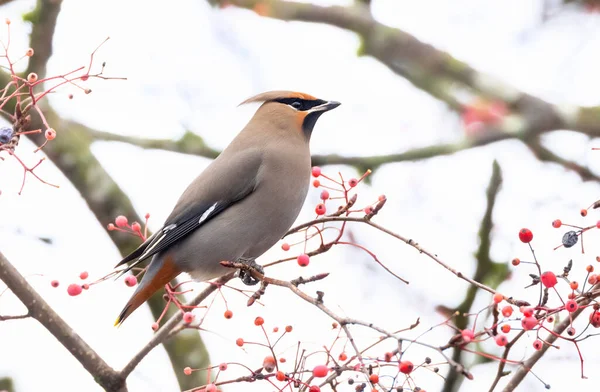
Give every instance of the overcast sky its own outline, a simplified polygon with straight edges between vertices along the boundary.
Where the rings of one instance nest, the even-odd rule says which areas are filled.
[[[240,9],[213,10],[202,0],[172,2],[144,1],[64,1],[57,26],[48,74],[59,74],[87,63],[91,50],[108,35],[112,39],[99,51],[98,62],[107,61],[106,72],[129,80],[93,82],[93,93],[67,100],[68,89],[50,98],[61,115],[110,132],[154,138],[177,138],[187,129],[197,132],[214,148],[223,148],[250,118],[257,106],[236,107],[245,98],[266,90],[291,89],[342,102],[342,106],[319,119],[311,144],[313,153],[368,155],[405,151],[411,148],[460,139],[464,134],[458,118],[446,106],[410,84],[373,59],[355,56],[360,42],[355,35],[329,26],[270,20]],[[557,271],[572,257],[581,281],[583,268],[600,252],[594,240],[587,240],[585,256],[575,249],[552,251],[563,235],[549,226],[555,217],[574,224],[595,222],[593,216],[584,221],[577,212],[598,198],[599,184],[582,183],[578,176],[555,165],[539,163],[523,145],[513,140],[422,162],[385,165],[373,174],[372,186],[361,186],[358,201],[366,204],[382,193],[390,200],[376,222],[417,241],[466,274],[474,273],[479,221],[485,209],[485,192],[494,158],[500,162],[505,180],[494,215],[492,257],[499,262],[530,257],[515,235],[523,225],[535,231],[534,247],[545,268]],[[10,159],[0,163],[0,248],[42,295],[112,367],[121,368],[152,335],[150,311],[143,307],[118,330],[111,325],[132,291],[120,281],[105,283],[75,298],[67,297],[66,288],[85,269],[93,279],[108,273],[120,256],[75,189],[48,161],[36,172],[49,182],[61,184],[58,190],[29,179],[22,196],[17,196],[23,171]],[[372,11],[379,21],[404,30],[524,90],[557,103],[599,105],[600,77],[600,16],[565,10],[543,23],[540,18],[542,0],[509,0],[483,3],[475,0],[376,0]],[[456,306],[462,299],[466,285],[414,250],[373,231],[354,226],[355,241],[370,247],[391,270],[412,282],[404,286],[361,253],[343,247],[317,258],[302,272],[294,263],[270,272],[275,276],[291,278],[321,272],[332,273],[326,280],[305,288],[310,292],[325,290],[328,306],[342,314],[374,322],[392,330],[404,328],[421,316],[421,332],[443,320],[433,310],[437,305]],[[294,324],[294,334],[279,348],[291,357],[298,338],[315,351],[335,337],[328,318],[283,289],[272,288],[263,299],[264,306],[245,307],[246,299],[231,290],[224,292],[235,317],[231,320],[223,319],[224,304],[218,299],[206,320],[204,337],[214,363],[237,360],[257,369],[266,353],[255,347],[243,353],[234,343],[237,337],[260,339],[250,320],[261,314],[269,327]],[[188,183],[210,162],[205,159],[142,149],[119,143],[95,143],[93,152],[121,187],[130,195],[139,214],[152,213],[151,228],[157,230]],[[33,320],[0,322],[0,376],[14,376],[16,392],[40,390],[60,385],[62,392],[101,390],[75,359]],[[562,342],[560,351],[551,350],[536,371],[555,390],[588,390],[598,382],[598,341],[591,340],[582,345],[589,381],[580,381],[578,358],[573,346]],[[131,391],[171,391],[178,387],[161,347],[148,356],[127,380]],[[600,142],[566,131],[544,136],[545,144],[560,155],[600,171],[600,153],[589,151]],[[35,3],[28,0],[2,6],[2,17],[12,18],[13,51],[26,50],[29,28],[19,17]],[[464,383],[461,392],[486,390],[496,370],[496,363],[472,367],[476,380]],[[530,270],[518,268],[510,281],[501,284],[500,292],[533,299],[536,293],[523,292]],[[0,314],[19,314],[23,309],[9,292],[0,297]],[[425,372],[415,373],[416,383],[430,391],[439,390],[442,380]],[[446,343],[451,330],[437,327],[424,338],[435,346]],[[300,222],[311,217],[320,192],[311,188]],[[31,143],[22,140],[18,153],[29,162],[36,161]],[[543,385],[529,376],[519,391],[543,390]],[[328,166],[327,173],[357,176],[354,168]],[[262,391],[265,383],[232,386],[224,390]],[[365,346],[378,335],[356,329],[356,336]],[[261,258],[264,263],[283,255],[277,246]],[[419,359],[432,353],[413,347],[410,354]],[[490,295],[480,295],[476,302],[480,309],[489,303]],[[319,4],[347,4],[351,1],[315,0]],[[514,356],[532,354],[529,343]],[[50,288],[51,279],[60,279],[61,288]],[[37,237],[51,238],[52,244],[41,242]]]

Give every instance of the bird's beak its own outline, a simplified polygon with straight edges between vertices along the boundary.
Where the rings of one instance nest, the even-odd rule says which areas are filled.
[[[341,105],[341,103],[336,101],[329,101],[325,103],[318,106],[313,107],[310,111],[311,112],[325,112],[333,109]]]

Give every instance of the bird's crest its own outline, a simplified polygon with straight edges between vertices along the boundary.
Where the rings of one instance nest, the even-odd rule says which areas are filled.
[[[247,99],[238,105],[239,106],[250,103],[259,102],[264,102],[273,101],[278,99],[291,98],[297,98],[307,100],[316,100],[317,98],[308,94],[298,92],[279,90],[281,91],[271,91],[262,93]]]

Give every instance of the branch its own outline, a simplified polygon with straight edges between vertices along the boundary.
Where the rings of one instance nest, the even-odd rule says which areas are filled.
[[[180,325],[183,317],[183,312],[177,312],[154,334],[152,338],[130,361],[122,370],[120,373],[122,378],[126,378],[149,352],[157,346],[163,343],[170,338],[177,332],[176,327]],[[193,299],[188,305],[193,306],[197,306],[218,288],[226,283],[234,277],[234,273],[230,273],[219,278],[213,282],[204,290]]]
[[[52,54],[52,42],[58,16],[61,8],[62,0],[38,0],[35,9],[24,15],[24,20],[28,21],[32,23],[32,30],[30,36],[30,47],[34,49],[35,55],[29,58],[28,68],[25,73],[26,75],[32,72],[36,72],[40,79],[45,77],[47,63]]]
[[[545,162],[549,162],[558,164],[569,170],[573,171],[579,175],[583,181],[595,181],[600,182],[600,176],[593,173],[590,169],[575,162],[563,158],[557,155],[550,150],[543,146],[538,138],[527,145],[529,148],[538,159]]]
[[[546,352],[553,344],[581,313],[587,309],[586,305],[590,304],[596,298],[600,297],[600,289],[594,295],[579,302],[579,309],[572,313],[554,328],[554,333],[549,333],[547,337],[544,340],[545,344],[543,344],[542,349],[533,353],[514,373],[511,379],[502,392],[510,392],[514,391],[533,367],[543,356]]]
[[[89,134],[94,140],[109,141],[113,141],[127,143],[145,149],[157,149],[199,156],[211,159],[215,158],[219,155],[220,151],[214,149],[207,146],[203,139],[195,133],[188,131],[179,140],[161,139],[150,139],[138,137],[126,136],[92,129],[88,129]]]
[[[9,262],[0,251],[0,278],[27,308],[32,317],[42,324],[81,364],[106,391],[127,392],[125,379],[120,377],[119,373],[106,364],[102,358],[76,333],[70,327],[44,300],[29,284],[10,262]]]
[[[480,244],[476,254],[476,269],[472,279],[478,282],[482,282],[494,280],[493,288],[507,277],[508,270],[505,264],[500,265],[493,262],[490,257],[491,237],[491,233],[494,225],[492,218],[496,200],[502,184],[502,172],[498,162],[494,160],[492,174],[486,191],[487,207],[481,221],[479,232]],[[460,331],[468,327],[468,318],[463,315],[469,312],[475,300],[478,288],[475,286],[469,286],[463,301],[457,308],[459,314],[455,319],[455,325]],[[447,392],[455,391],[459,390],[462,380],[458,378],[458,374],[451,367],[442,391]],[[463,350],[455,349],[452,358],[457,362],[461,362]]]
[[[15,320],[19,319],[23,319],[30,318],[31,316],[31,315],[28,311],[28,313],[20,315],[14,315],[4,316],[0,315],[0,321]]]
[[[458,271],[442,260],[438,256],[423,248],[414,240],[407,238],[388,229],[365,218],[334,216],[328,216],[304,223],[294,227],[288,231],[284,237],[297,232],[302,229],[312,226],[319,223],[332,222],[357,222],[366,224],[399,240],[413,247],[421,253],[426,255],[447,270],[459,278],[478,288],[493,294],[497,291],[486,285],[464,275],[462,272]],[[528,303],[512,298],[504,297],[504,300],[516,306],[522,306]]]
[[[390,338],[399,341],[405,341],[426,347],[437,352],[453,367],[459,372],[472,379],[472,376],[461,364],[454,361],[448,356],[444,352],[441,348],[420,341],[416,339],[403,338],[376,325],[371,322],[364,321],[348,317],[343,317],[337,314],[323,304],[324,293],[318,291],[315,299],[298,288],[299,284],[321,280],[329,274],[322,274],[307,278],[301,277],[291,281],[286,281],[268,277],[246,264],[237,262],[221,262],[221,265],[230,268],[242,269],[251,274],[254,278],[263,282],[265,286],[272,285],[287,288],[303,300],[315,306],[339,324],[346,334],[356,354],[357,359],[362,363],[362,352],[356,344],[353,337],[348,328],[349,325],[356,325],[366,327],[382,334],[386,338]],[[365,367],[361,370],[368,378],[369,374],[367,368]],[[406,329],[400,330],[405,331]]]
[[[453,109],[462,110],[464,90],[470,90],[477,95],[505,102],[513,111],[514,117],[504,123],[500,128],[517,127],[517,132],[524,138],[551,130],[562,129],[569,129],[595,136],[600,135],[599,107],[582,107],[554,105],[537,97],[525,93],[506,83],[491,76],[478,72],[467,64],[399,29],[392,28],[376,21],[364,7],[348,6],[333,6],[327,7],[290,1],[270,0],[208,0],[213,3],[226,3],[251,10],[259,3],[267,5],[267,10],[261,13],[268,17],[288,21],[300,21],[327,24],[358,34],[362,41],[361,53],[372,56],[388,67],[394,72],[410,81],[416,86],[448,104]]]
[[[360,169],[374,169],[381,165],[394,162],[413,161],[452,154],[475,147],[487,145],[497,141],[516,138],[517,135],[494,129],[480,134],[476,137],[464,139],[456,143],[448,144],[439,144],[416,148],[400,153],[383,155],[346,157],[335,154],[327,155],[312,155],[312,164],[318,166],[344,164],[356,167]],[[199,156],[211,159],[216,158],[220,152],[206,145],[203,139],[195,133],[187,132],[178,140],[160,139],[155,139],[127,136],[85,128],[90,137],[96,141],[113,141],[127,143],[145,149],[157,149]]]
[[[44,152],[64,174],[83,197],[100,224],[106,229],[107,223],[113,221],[117,215],[126,215],[133,221],[143,222],[133,207],[131,201],[110,176],[91,152],[92,139],[90,135],[94,131],[80,123],[63,119],[47,105],[45,100],[39,103],[49,124],[60,131],[58,137],[44,147]],[[36,9],[25,17],[32,22],[32,32],[29,45],[35,49],[35,55],[29,60],[28,72],[34,72],[40,75],[45,74],[46,62],[52,52],[52,35],[60,7],[60,1],[50,0],[38,0]],[[179,335],[164,345],[182,390],[205,381],[204,372],[195,372],[190,376],[184,376],[179,370],[184,367],[184,359],[189,358],[187,363],[194,367],[203,368],[208,364],[208,355],[199,334],[188,333]],[[138,248],[139,242],[135,237],[127,235],[117,235],[107,232],[123,256]],[[161,293],[155,293],[148,302],[154,317],[158,318],[164,306]],[[31,141],[39,147],[45,144],[46,140],[43,133],[27,135]],[[29,129],[47,129],[35,113]],[[6,86],[12,79],[6,72],[0,72],[0,85]],[[10,100],[4,107],[4,112],[14,113],[15,100]],[[176,313],[175,309],[170,309],[168,316]],[[37,62],[31,60],[36,58],[41,60]]]

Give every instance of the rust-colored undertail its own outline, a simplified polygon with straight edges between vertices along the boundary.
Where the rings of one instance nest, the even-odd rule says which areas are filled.
[[[139,306],[145,302],[157,291],[172,280],[182,272],[175,264],[172,259],[167,257],[157,272],[151,277],[143,277],[151,279],[143,279],[138,288],[132,296],[119,315],[114,325],[117,326],[123,323],[125,319],[135,311]]]

